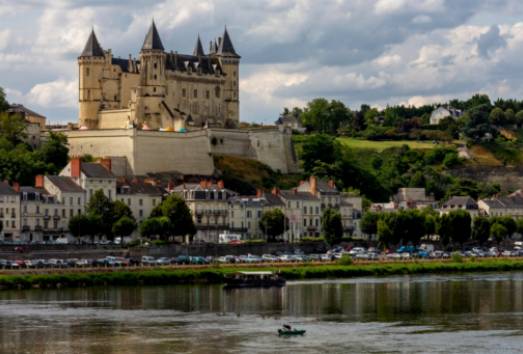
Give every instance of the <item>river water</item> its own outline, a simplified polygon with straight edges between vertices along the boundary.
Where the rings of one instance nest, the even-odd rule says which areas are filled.
[[[91,353],[95,354],[174,353],[500,353],[523,353],[523,273],[502,273],[440,276],[405,276],[362,278],[337,281],[289,282],[284,289],[244,289],[225,292],[218,286],[202,286],[124,287],[53,290],[0,291],[0,353]],[[276,335],[277,328],[285,322],[308,331],[304,337],[282,338]]]

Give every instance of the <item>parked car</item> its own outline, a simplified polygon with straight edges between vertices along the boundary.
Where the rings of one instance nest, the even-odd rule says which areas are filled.
[[[150,256],[142,256],[141,260],[141,264],[144,265],[152,265],[156,264],[156,261],[154,257]]]

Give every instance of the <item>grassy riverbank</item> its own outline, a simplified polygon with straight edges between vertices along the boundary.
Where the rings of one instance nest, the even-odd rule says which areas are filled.
[[[0,275],[0,289],[48,288],[65,287],[154,285],[209,283],[222,283],[226,274],[241,270],[253,270],[257,268],[211,267],[192,269],[167,268],[155,269],[123,269],[103,271],[84,272],[77,270],[73,270],[35,274],[8,274]],[[487,260],[467,260],[460,262],[426,261],[421,262],[393,263],[357,264],[345,266],[339,265],[315,265],[305,264],[292,267],[264,267],[263,270],[279,271],[288,280],[347,278],[362,276],[376,276],[414,274],[433,274],[478,272],[523,271],[523,259],[489,259]]]

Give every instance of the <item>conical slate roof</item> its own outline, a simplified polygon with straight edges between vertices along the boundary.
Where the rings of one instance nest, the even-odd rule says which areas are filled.
[[[219,43],[218,54],[225,54],[240,57],[236,52],[233,45],[227,30],[227,28],[225,28],[224,32],[223,37]]]
[[[200,37],[198,34],[197,40],[193,53],[194,56],[203,56],[205,55],[202,44],[200,38]]]
[[[102,57],[104,56],[104,52],[97,39],[95,34],[94,29],[93,29],[83,50],[81,54],[81,57]]]
[[[153,21],[145,38],[143,43],[142,50],[164,50],[164,48],[160,38],[159,34],[155,25],[154,21]]]

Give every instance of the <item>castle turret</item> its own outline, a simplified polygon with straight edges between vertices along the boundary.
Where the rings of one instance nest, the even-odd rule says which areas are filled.
[[[78,58],[79,70],[79,124],[81,128],[94,129],[98,128],[98,113],[102,100],[102,84],[101,84],[105,59],[105,54],[96,37],[93,29],[83,50]]]
[[[196,56],[200,57],[205,55],[201,41],[200,36],[198,35],[194,50],[193,51],[193,55]]]
[[[230,127],[239,125],[239,69],[240,57],[235,50],[226,27],[222,38],[219,39],[217,51],[215,55],[220,59],[221,66],[226,76],[226,80],[223,94],[225,102],[228,121],[224,123]]]
[[[140,54],[140,83],[137,92],[136,120],[139,125],[146,123],[150,128],[155,129],[162,127],[162,102],[166,93],[166,77],[165,73],[166,57],[163,45],[156,27],[153,21],[145,38]]]

